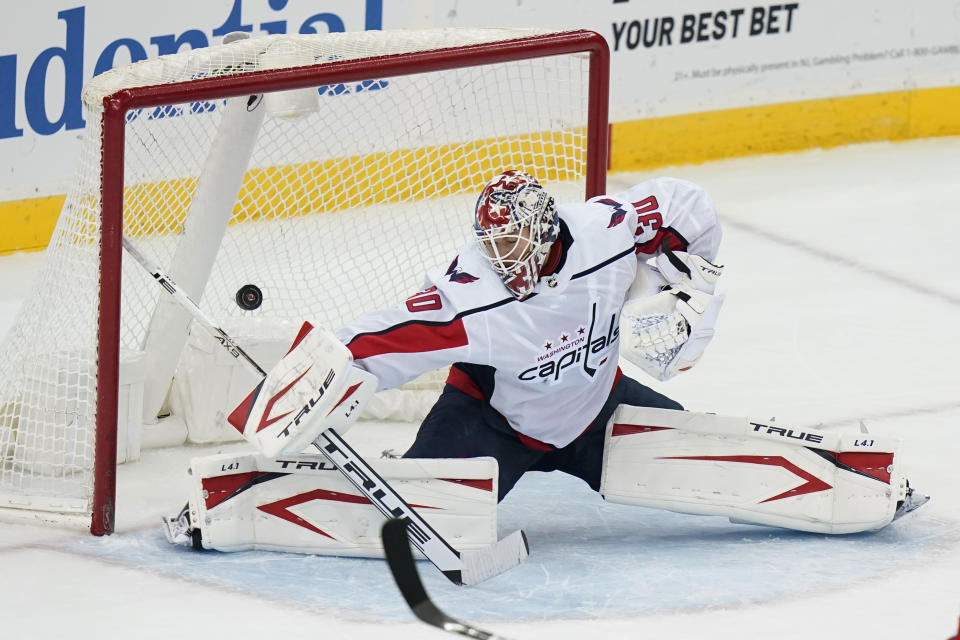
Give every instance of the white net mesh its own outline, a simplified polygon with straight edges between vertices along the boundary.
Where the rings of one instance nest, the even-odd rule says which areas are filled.
[[[372,309],[399,302],[419,289],[425,268],[447,264],[470,231],[471,213],[477,192],[491,176],[507,168],[519,168],[534,174],[561,201],[584,197],[588,57],[583,54],[568,54],[381,78],[373,62],[366,80],[309,89],[316,111],[297,117],[268,117],[257,125],[249,153],[241,159],[242,183],[227,204],[229,222],[221,237],[202,246],[214,258],[210,275],[201,279],[200,307],[229,327],[266,320],[298,322],[305,318],[335,328]],[[124,88],[174,83],[276,67],[310,65],[521,38],[545,32],[447,29],[256,38],[146,61],[99,75],[84,91],[87,127],[78,177],[53,235],[35,296],[26,302],[0,352],[0,506],[71,512],[90,510],[97,386],[101,136],[100,127],[102,97]],[[225,99],[139,109],[126,114],[123,233],[178,281],[183,238],[209,211],[193,201],[207,180],[204,167],[224,136]],[[149,343],[162,291],[139,265],[123,257],[120,340],[123,352],[139,352]],[[239,308],[234,295],[245,283],[260,287],[264,303],[253,312]]]

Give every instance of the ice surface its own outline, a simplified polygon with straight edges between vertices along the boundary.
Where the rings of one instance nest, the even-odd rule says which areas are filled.
[[[934,499],[916,513],[877,533],[833,537],[732,524],[723,519],[683,515],[605,503],[578,480],[555,474],[529,473],[501,505],[501,533],[522,527],[528,534],[532,555],[521,567],[471,589],[453,587],[426,563],[418,563],[428,591],[446,612],[515,638],[724,638],[945,640],[955,632],[960,604],[960,495],[956,462],[960,395],[960,284],[952,251],[960,234],[960,138],[946,138],[893,144],[884,143],[673,168],[655,173],[690,179],[708,188],[723,218],[726,303],[713,344],[695,369],[667,383],[649,383],[694,409],[757,417],[802,426],[854,427],[862,417],[873,433],[903,438],[902,459],[912,484]],[[203,451],[148,450],[141,462],[119,468],[118,533],[100,540],[78,532],[0,523],[0,618],[3,638],[148,638],[191,637],[442,638],[445,634],[416,622],[401,600],[382,561],[264,553],[198,553],[168,546],[156,524],[161,514],[175,513],[185,500],[187,458]],[[36,257],[16,255],[0,259],[0,332],[5,331],[28,288]],[[410,428],[364,424],[349,433],[364,453],[404,446]],[[653,174],[611,174],[607,189],[613,192]]]

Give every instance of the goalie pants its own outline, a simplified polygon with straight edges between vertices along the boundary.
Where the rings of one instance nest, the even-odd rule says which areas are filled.
[[[595,491],[600,490],[606,424],[620,404],[667,409],[683,410],[680,404],[625,375],[620,374],[600,412],[583,433],[565,447],[557,448],[522,435],[512,429],[506,419],[490,406],[481,394],[468,392],[448,383],[422,424],[413,444],[403,457],[408,458],[468,458],[488,456],[496,459],[499,465],[499,486],[498,501],[502,500],[526,471],[560,471],[582,479]]]

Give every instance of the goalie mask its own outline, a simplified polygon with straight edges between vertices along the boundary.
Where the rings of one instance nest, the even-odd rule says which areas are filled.
[[[477,202],[474,225],[477,243],[481,253],[486,257],[512,295],[521,300],[532,294],[540,278],[540,271],[559,232],[559,220],[553,197],[546,192],[535,178],[521,171],[509,170],[495,177],[484,187]]]

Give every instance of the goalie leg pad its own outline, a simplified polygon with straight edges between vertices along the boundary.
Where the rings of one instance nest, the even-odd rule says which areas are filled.
[[[256,454],[225,454],[191,460],[190,520],[199,529],[203,548],[222,551],[263,550],[344,556],[382,557],[380,530],[384,516],[321,455],[301,455],[270,458]],[[492,458],[466,459],[378,459],[369,463],[458,551],[487,547],[497,542],[497,464]]]
[[[904,499],[908,484],[896,464],[897,440],[858,433],[843,434],[807,429],[793,429],[758,421],[700,413],[621,405],[607,426],[601,493],[607,501],[660,508],[684,513],[725,516],[736,522],[758,524],[828,534],[852,533],[882,528],[892,521],[898,502]]]

